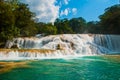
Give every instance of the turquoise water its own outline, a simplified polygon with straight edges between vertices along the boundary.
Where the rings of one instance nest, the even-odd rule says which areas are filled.
[[[15,68],[14,68],[10,70],[3,73],[2,71],[0,74],[0,80],[120,80],[120,56],[85,56],[87,57],[82,57],[71,59],[58,59],[40,60],[35,60],[29,61],[29,59],[26,63],[27,67],[25,67],[23,65],[26,65],[24,64],[19,64],[23,66],[22,68],[21,66],[20,68],[18,64]],[[8,61],[11,62],[16,62],[14,63],[22,62],[26,62],[24,61]],[[2,70],[4,66],[2,65],[0,65],[0,70]],[[5,61],[0,61],[3,62],[7,62]]]

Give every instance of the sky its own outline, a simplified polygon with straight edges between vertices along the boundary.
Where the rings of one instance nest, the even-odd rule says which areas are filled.
[[[64,19],[65,18],[71,19],[72,18],[83,17],[87,22],[92,21],[99,21],[99,18],[98,17],[103,14],[105,9],[111,6],[119,3],[119,0],[20,0],[24,3],[28,4],[31,11],[35,13],[36,13],[36,17],[39,21],[40,22],[54,22],[56,18]]]

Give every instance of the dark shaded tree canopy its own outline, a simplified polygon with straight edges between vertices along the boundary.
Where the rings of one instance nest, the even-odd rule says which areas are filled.
[[[120,5],[115,5],[106,9],[104,14],[100,16],[100,23],[103,30],[103,33],[110,34],[120,34]]]

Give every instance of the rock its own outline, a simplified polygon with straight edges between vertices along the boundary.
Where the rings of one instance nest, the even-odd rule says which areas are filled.
[[[19,47],[16,43],[15,45],[11,46],[11,48],[14,48],[19,49]]]
[[[57,50],[63,50],[64,48],[60,45],[62,44],[58,44],[57,46]]]

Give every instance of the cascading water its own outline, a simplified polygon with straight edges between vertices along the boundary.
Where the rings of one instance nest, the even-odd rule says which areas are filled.
[[[95,35],[94,38],[94,43],[98,45],[99,49],[102,49],[100,50],[105,49],[101,52],[104,53],[119,53],[120,51],[120,36],[118,35]]]
[[[53,58],[70,56],[74,56],[91,55],[106,54],[120,52],[120,36],[118,35],[102,35],[96,34],[98,35],[92,34],[63,34],[61,35],[54,35],[43,37],[37,38],[39,37],[23,38],[15,38],[11,41],[9,41],[7,42],[5,47],[7,48],[11,48],[12,46],[17,45],[18,49],[15,50],[11,49],[5,52],[6,51],[1,51],[0,54],[0,58],[3,59],[3,57],[6,58],[27,58],[34,59],[49,58]],[[43,50],[45,51],[42,51]]]

